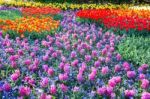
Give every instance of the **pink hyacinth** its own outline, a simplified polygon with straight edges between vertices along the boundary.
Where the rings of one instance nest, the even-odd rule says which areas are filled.
[[[125,90],[125,96],[127,97],[131,97],[135,96],[135,91],[133,90]]]
[[[60,87],[63,92],[67,92],[68,88],[66,85],[62,84],[61,83]]]
[[[43,60],[46,61],[48,61],[49,57],[50,56],[46,55],[44,57],[43,55]]]
[[[54,74],[54,70],[51,68],[49,68],[47,72],[49,76],[52,76]]]
[[[89,73],[89,80],[93,80],[91,81],[95,80],[96,76],[96,75],[93,71],[90,75]]]
[[[99,67],[100,65],[100,61],[95,61],[94,65],[95,67]]]
[[[2,31],[0,31],[0,38],[2,35]]]
[[[14,68],[16,68],[17,67],[17,63],[14,61],[11,62],[11,67]]]
[[[59,77],[59,80],[63,81],[64,79],[64,75],[63,74],[59,74],[58,79]]]
[[[71,58],[75,58],[77,54],[75,51],[72,51],[71,54]]]
[[[77,76],[77,80],[81,82],[82,80],[83,82],[83,77],[81,73],[80,72]]]
[[[26,59],[28,60],[25,60],[24,64],[26,65],[30,65],[31,64],[31,60],[30,59]]]
[[[47,87],[49,82],[49,81],[47,77],[43,78],[42,79],[40,85],[43,87]]]
[[[65,63],[61,62],[59,65],[59,68],[62,69],[64,68]]]
[[[85,61],[87,62],[91,61],[91,56],[89,55],[85,55]]]
[[[106,75],[109,71],[109,69],[107,65],[106,67],[102,67],[101,73],[103,74],[101,75]]]
[[[19,76],[17,73],[15,73],[11,75],[11,80],[15,81],[18,80]]]
[[[11,85],[9,83],[5,83],[3,86],[3,90],[7,91],[7,92],[11,90]]]
[[[148,92],[143,92],[141,98],[142,99],[150,99],[150,93]]]
[[[92,53],[92,57],[97,57],[97,53],[98,54],[96,50],[93,50]]]
[[[142,64],[144,65],[142,65],[137,69],[141,72],[147,70],[148,66],[147,64]]]
[[[121,66],[119,65],[115,65],[114,71],[117,72],[119,72],[121,70]]]
[[[20,86],[22,87],[19,88],[19,94],[22,96],[29,96],[31,91],[29,87]]]
[[[121,60],[121,55],[118,53],[116,56],[116,58],[118,61]]]
[[[77,59],[75,60],[70,64],[74,67],[77,66],[79,61]]]
[[[127,71],[131,70],[130,69],[130,64],[128,62],[124,62],[123,64],[123,68]]]
[[[85,71],[87,67],[86,63],[84,62],[82,62],[82,66],[81,67],[83,71]]]
[[[115,79],[111,79],[108,81],[108,85],[112,87],[115,87],[117,83],[116,83]]]
[[[150,80],[145,79],[141,80],[142,82],[141,86],[144,90],[145,89],[149,88],[149,81]]]
[[[52,94],[56,94],[57,90],[55,85],[51,85],[50,88],[50,93]]]
[[[76,86],[73,88],[73,92],[77,92],[81,89],[80,88]]]
[[[145,79],[146,78],[145,74],[140,74],[139,77],[139,79]]]
[[[104,95],[106,92],[106,87],[104,86],[102,87],[97,89],[97,94],[100,95]]]
[[[42,67],[45,72],[49,71],[48,70],[48,65],[43,65]]]
[[[136,76],[136,72],[134,71],[127,71],[127,77],[130,78],[134,78]]]
[[[109,86],[107,86],[106,89],[107,95],[111,96],[111,95],[113,92],[113,87]]]
[[[69,64],[67,65],[65,65],[63,69],[65,73],[69,73],[70,72],[70,68]]]
[[[52,57],[55,58],[57,58],[58,55],[55,51],[53,54],[52,52]]]

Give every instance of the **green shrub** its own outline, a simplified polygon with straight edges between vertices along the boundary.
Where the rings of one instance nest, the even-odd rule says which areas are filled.
[[[20,17],[22,16],[20,11],[18,10],[0,10],[0,19],[9,19],[13,20],[18,18],[22,18]]]
[[[146,63],[144,64],[149,64],[150,66],[150,39],[149,37],[137,36],[129,36],[131,37],[126,37],[123,41],[118,44],[117,49],[118,51],[122,56],[125,60],[131,61],[136,64],[140,65]]]

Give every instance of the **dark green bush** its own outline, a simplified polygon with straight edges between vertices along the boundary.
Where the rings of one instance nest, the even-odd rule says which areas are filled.
[[[149,64],[150,66],[150,39],[149,37],[137,36],[129,36],[131,37],[126,37],[123,41],[118,44],[117,49],[118,51],[122,56],[125,60],[132,61],[134,63],[139,65],[144,64]]]

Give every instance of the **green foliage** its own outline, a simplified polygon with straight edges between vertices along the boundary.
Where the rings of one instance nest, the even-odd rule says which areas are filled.
[[[59,14],[57,14],[53,16],[53,19],[56,20],[62,20],[63,18],[63,16]]]
[[[117,47],[118,52],[122,55],[125,60],[127,60],[131,61],[136,64],[140,65],[145,63],[150,65],[150,60],[149,62],[150,58],[150,39],[149,37],[137,36],[129,36],[131,37],[126,37],[122,42],[121,41]]]
[[[0,19],[9,19],[13,20],[18,18],[22,18],[20,17],[22,16],[20,11],[16,10],[0,10]]]

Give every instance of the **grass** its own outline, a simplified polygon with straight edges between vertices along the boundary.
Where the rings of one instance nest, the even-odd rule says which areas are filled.
[[[16,10],[0,10],[0,19],[2,19],[6,20],[7,19],[14,20],[22,17],[22,15],[20,11]]]
[[[150,66],[150,45],[149,47],[150,43],[150,39],[149,37],[137,36],[129,36],[127,37],[123,40],[123,41],[119,43],[117,47],[118,51],[122,56],[124,59],[132,62],[138,65],[145,64],[149,64]]]

